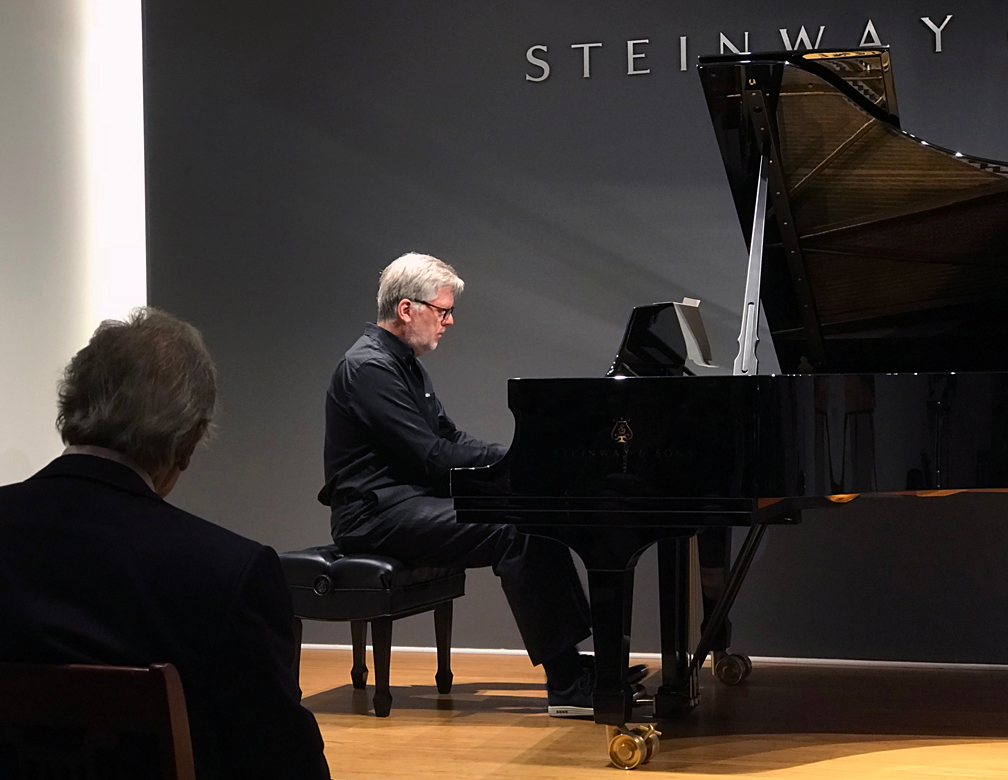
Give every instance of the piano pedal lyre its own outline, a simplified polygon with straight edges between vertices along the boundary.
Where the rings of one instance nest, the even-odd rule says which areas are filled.
[[[616,767],[628,770],[635,768],[639,765],[648,763],[658,753],[660,744],[660,732],[652,725],[648,724],[631,728],[624,726],[607,726],[606,728],[610,760]]]

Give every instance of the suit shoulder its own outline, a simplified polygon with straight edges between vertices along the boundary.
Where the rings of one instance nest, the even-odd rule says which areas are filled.
[[[199,542],[199,548],[211,555],[220,555],[225,552],[227,557],[245,560],[271,548],[166,502],[162,502],[157,508],[164,521],[161,528],[189,543]]]
[[[177,507],[166,501],[161,506],[162,510],[171,516],[172,521],[178,524],[180,528],[206,537],[207,541],[249,550],[254,551],[264,547],[261,543],[255,541],[204,518]]]

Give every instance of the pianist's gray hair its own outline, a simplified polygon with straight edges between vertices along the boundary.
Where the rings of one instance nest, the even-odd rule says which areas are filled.
[[[380,276],[377,300],[379,322],[393,322],[398,318],[397,309],[399,302],[405,299],[424,301],[429,301],[436,296],[440,287],[449,286],[456,297],[464,290],[464,283],[451,266],[432,256],[411,252],[396,259],[383,270]]]
[[[151,306],[134,309],[125,321],[107,320],[101,323],[86,346],[75,355],[66,368],[58,389],[58,413],[56,426],[65,444],[101,446],[127,456],[148,472],[175,465],[188,456],[210,428],[216,404],[216,368],[197,328]]]

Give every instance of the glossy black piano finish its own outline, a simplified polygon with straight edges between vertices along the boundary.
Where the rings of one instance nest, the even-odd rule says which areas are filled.
[[[694,376],[693,372],[685,366],[687,349],[673,301],[633,307],[619,350],[606,376],[632,377],[641,376]]]
[[[786,452],[780,427],[760,425],[763,418],[782,416],[782,410],[795,405],[780,393],[791,389],[767,377],[743,378],[707,377],[642,377],[638,378],[514,379],[508,382],[509,406],[516,419],[516,434],[506,459],[488,469],[453,473],[452,491],[457,509],[469,509],[468,493],[484,478],[505,469],[509,490],[497,499],[499,510],[518,509],[526,521],[538,512],[549,522],[565,520],[588,524],[611,519],[614,513],[633,515],[641,524],[664,524],[675,520],[676,505],[691,513],[706,502],[697,496],[710,496],[714,507],[732,498],[746,502],[761,495],[798,495],[800,491],[794,481],[796,470],[781,468]],[[705,466],[714,457],[726,465],[715,471]]]
[[[459,522],[504,522],[562,541],[578,553],[588,570],[598,679],[594,702],[596,722],[619,726],[632,720],[632,694],[626,679],[634,564],[648,546],[658,541],[662,634],[662,685],[655,697],[656,718],[680,716],[698,703],[696,673],[735,597],[767,525],[799,522],[802,508],[841,504],[860,494],[902,494],[939,497],[958,490],[1008,490],[1008,165],[934,147],[900,129],[889,51],[868,49],[701,58],[698,68],[745,240],[762,237],[750,257],[738,372],[748,376],[689,376],[665,303],[636,309],[608,378],[509,380],[508,398],[516,422],[514,441],[505,458],[493,466],[452,472],[451,485]],[[748,525],[748,533],[697,648],[688,645],[689,538],[696,533]],[[774,346],[784,375],[756,375],[750,313],[762,304],[771,333],[756,334]]]
[[[705,511],[716,514],[763,499],[809,500],[836,494],[1008,488],[1008,372],[968,372],[951,374],[894,374],[534,379],[511,379],[508,384],[509,406],[516,420],[515,436],[506,458],[489,467],[453,471],[451,484],[457,510],[470,514],[487,513],[531,522],[595,525],[625,514],[626,525],[676,525],[681,511],[693,518],[685,525],[696,525]]]
[[[514,523],[527,532],[553,537],[572,547],[588,568],[599,679],[596,720],[617,725],[630,720],[630,691],[619,671],[626,668],[634,564],[645,549],[660,539],[672,540],[664,558],[663,608],[671,610],[668,641],[681,646],[662,648],[671,660],[657,704],[658,714],[673,715],[696,704],[695,681],[685,668],[685,545],[678,543],[707,526],[757,526],[797,522],[799,509],[862,493],[913,493],[1008,488],[1008,372],[951,374],[813,375],[548,379],[513,379],[508,382],[509,407],[515,418],[515,436],[506,458],[489,467],[452,471],[451,488],[460,522]]]

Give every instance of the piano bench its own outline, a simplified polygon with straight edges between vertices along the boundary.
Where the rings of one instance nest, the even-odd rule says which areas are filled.
[[[352,682],[355,689],[365,690],[368,670],[364,661],[368,622],[371,626],[376,688],[373,703],[376,717],[388,717],[392,699],[389,687],[392,623],[396,619],[433,610],[438,664],[435,679],[439,693],[446,694],[451,690],[450,649],[453,599],[464,595],[465,571],[452,568],[413,568],[387,556],[364,554],[344,554],[333,544],[280,554],[281,563],[289,585],[295,613],[297,654],[294,669],[296,679],[299,669],[302,620],[350,621],[353,650]]]

